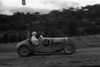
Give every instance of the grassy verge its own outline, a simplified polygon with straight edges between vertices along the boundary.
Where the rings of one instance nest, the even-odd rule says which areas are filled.
[[[76,44],[76,48],[89,48],[96,47],[100,47],[100,35],[90,35],[88,36],[81,36],[75,37],[71,37],[72,41]],[[0,52],[15,52],[15,47],[17,43],[10,43],[6,44],[0,44]]]
[[[96,47],[100,47],[100,35],[90,35],[88,36],[81,36],[75,37],[71,37],[72,41],[74,41],[75,45],[76,43],[76,48],[87,48]]]
[[[4,43],[0,44],[0,52],[15,52],[15,50],[16,52],[15,47],[17,43],[9,43],[5,44]]]

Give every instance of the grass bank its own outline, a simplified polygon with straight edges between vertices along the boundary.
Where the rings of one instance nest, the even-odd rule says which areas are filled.
[[[81,36],[75,37],[71,37],[72,40],[76,45],[77,50],[79,48],[87,48],[100,47],[100,35],[91,35],[87,36]],[[15,47],[17,43],[9,43],[5,44],[4,43],[0,44],[0,52],[15,52]]]

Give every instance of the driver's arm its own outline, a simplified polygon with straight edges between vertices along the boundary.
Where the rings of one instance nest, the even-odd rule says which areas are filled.
[[[40,37],[40,38],[44,38],[41,34]]]
[[[37,39],[40,41],[44,38],[41,34],[40,37]]]

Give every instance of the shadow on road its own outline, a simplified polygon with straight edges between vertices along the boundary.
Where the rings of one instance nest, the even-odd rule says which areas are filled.
[[[32,56],[45,56],[56,55],[68,55],[64,53],[34,53],[36,54],[32,54]]]
[[[94,66],[78,66],[81,67],[100,67],[100,66],[96,65],[92,65]]]

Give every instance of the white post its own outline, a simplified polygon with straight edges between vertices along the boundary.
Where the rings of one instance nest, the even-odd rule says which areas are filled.
[[[26,6],[24,5],[26,5],[26,1],[24,0],[22,0],[22,5]]]

